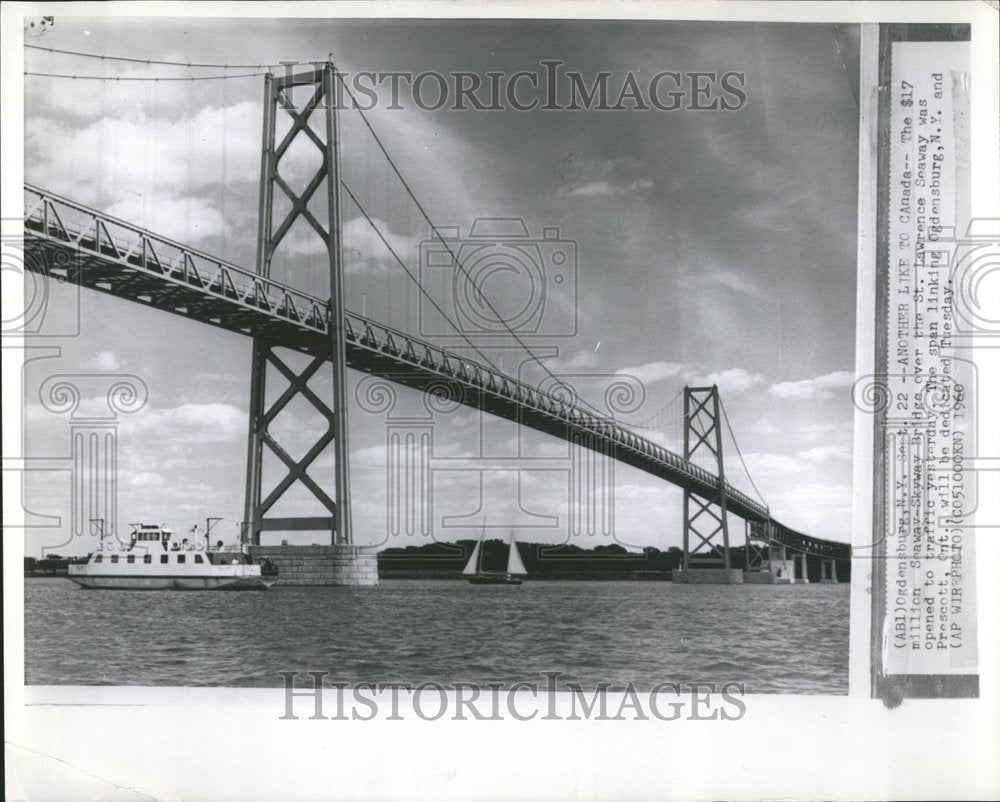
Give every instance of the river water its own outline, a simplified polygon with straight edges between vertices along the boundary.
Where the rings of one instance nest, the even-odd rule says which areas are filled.
[[[560,683],[577,682],[590,689],[602,682],[648,690],[660,682],[743,682],[747,693],[847,694],[849,641],[849,585],[705,586],[629,581],[528,581],[520,586],[474,586],[454,580],[384,580],[378,588],[281,588],[253,593],[82,590],[65,579],[25,579],[25,651],[27,684],[128,685],[281,686],[280,671],[328,671],[331,680],[422,683],[542,681],[542,672],[561,672]]]

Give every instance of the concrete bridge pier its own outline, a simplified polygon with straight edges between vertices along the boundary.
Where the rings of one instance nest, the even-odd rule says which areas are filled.
[[[833,559],[825,559],[821,561],[821,584],[837,584],[839,583],[836,572],[836,561]]]
[[[794,578],[794,582],[800,584],[809,584],[807,558],[805,553],[793,554],[793,561],[792,559]]]
[[[267,558],[278,568],[278,586],[375,586],[379,584],[376,548],[341,544],[331,545],[297,546],[284,545],[276,546],[251,545],[248,550],[256,558]]]
[[[751,584],[793,584],[795,580],[795,562],[787,558],[784,546],[771,542],[768,546],[768,556],[766,566],[759,569],[744,571],[744,583]]]

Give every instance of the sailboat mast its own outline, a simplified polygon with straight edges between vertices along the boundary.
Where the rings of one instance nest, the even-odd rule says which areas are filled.
[[[484,518],[483,528],[481,533],[480,542],[481,547],[479,551],[476,569],[476,574],[482,574],[482,569],[483,553],[485,549],[486,522]]]

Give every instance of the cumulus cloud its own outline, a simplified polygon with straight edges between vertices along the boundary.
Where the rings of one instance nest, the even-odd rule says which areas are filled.
[[[850,447],[847,445],[834,445],[832,446],[817,446],[800,452],[799,456],[808,461],[818,463],[824,463],[834,460],[845,460],[850,461],[853,457]]]
[[[248,101],[226,107],[206,106],[195,114],[164,117],[148,115],[140,105],[81,127],[44,117],[30,117],[26,129],[26,172],[55,174],[76,184],[74,198],[94,184],[93,176],[100,176],[103,186],[121,189],[168,189],[177,195],[231,180],[255,183],[259,177],[259,141],[253,136],[223,136],[226,130],[255,131],[260,127],[260,104]],[[86,171],[81,170],[79,161],[81,153],[87,154]]]
[[[97,353],[88,363],[90,367],[98,370],[111,372],[120,370],[122,367],[122,363],[115,353],[109,350],[105,350]]]
[[[668,379],[678,379],[687,384],[702,385],[718,385],[721,392],[733,394],[744,392],[764,382],[764,378],[761,374],[737,367],[708,372],[695,365],[665,361],[655,361],[641,365],[627,367],[616,371],[617,374],[634,376],[646,385]]]
[[[109,109],[110,113],[88,124],[80,125],[66,119],[35,115],[28,118],[25,131],[25,171],[27,180],[45,187],[53,187],[77,201],[171,237],[190,242],[254,227],[252,218],[235,222],[219,208],[219,195],[228,187],[257,183],[259,175],[259,140],[242,132],[259,129],[260,104],[248,101],[224,107],[207,105],[191,115],[159,115],[148,113],[143,105]],[[233,131],[241,132],[238,137],[227,134]]]
[[[145,488],[157,488],[166,485],[167,481],[163,475],[155,472],[136,471],[134,472],[125,472],[120,480],[125,486],[136,489]]]
[[[654,182],[648,179],[639,179],[626,184],[613,184],[604,180],[592,182],[579,186],[564,193],[569,197],[602,197],[627,195],[651,189],[655,186]]]
[[[313,227],[307,221],[299,219],[286,233],[275,251],[277,256],[318,256],[326,252],[327,246]]]
[[[741,368],[732,368],[706,374],[702,377],[695,377],[699,384],[718,385],[720,392],[724,394],[734,394],[744,392],[764,382],[764,377],[760,374]]]
[[[750,297],[758,297],[762,295],[761,288],[747,280],[744,276],[737,272],[728,270],[723,270],[707,274],[701,277],[701,283],[706,286],[723,288],[738,294]]]
[[[161,236],[185,242],[197,242],[206,238],[218,236],[228,237],[233,234],[233,227],[225,218],[213,199],[191,195],[179,197],[164,191],[156,191],[138,196],[130,194],[104,207],[107,214],[140,226]]]
[[[355,217],[342,225],[344,259],[348,269],[370,266],[374,263],[395,264],[393,252],[406,262],[420,244],[418,238],[406,236],[392,231],[389,223],[374,216],[371,223],[363,217]],[[319,237],[312,238],[319,242]]]
[[[685,376],[691,370],[689,366],[681,363],[666,361],[655,361],[641,365],[625,367],[618,370],[615,374],[634,376],[642,382],[648,384],[667,379]]]
[[[769,478],[778,477],[785,481],[788,476],[801,476],[803,472],[812,471],[816,466],[805,462],[801,457],[793,455],[769,452],[752,452],[743,455],[751,475],[757,478]]]
[[[845,422],[816,422],[810,423],[802,428],[802,432],[807,436],[814,438],[845,437],[849,439],[853,433],[853,424],[850,420]]]
[[[746,428],[747,433],[757,436],[767,437],[778,434],[782,431],[768,416],[765,415],[760,417]]]
[[[823,398],[829,398],[834,395],[834,391],[852,386],[854,379],[854,374],[848,371],[836,371],[818,377],[791,382],[783,382],[772,385],[769,389],[769,393],[775,398],[801,400]]]
[[[776,514],[783,523],[811,534],[848,542],[850,538],[852,492],[849,484],[829,481],[827,476],[824,480],[808,481],[798,480],[793,488],[785,486],[767,494],[772,514]],[[801,503],[803,498],[808,499],[808,504]]]
[[[404,236],[392,231],[388,223],[377,217],[372,217],[371,223],[363,217],[356,217],[342,223],[342,245],[345,262],[348,270],[369,267],[374,263],[394,264],[393,251],[406,261],[418,244],[417,238]],[[286,233],[276,251],[279,255],[306,256],[318,256],[325,253],[327,247],[317,231],[304,219],[299,219]]]
[[[228,440],[246,433],[246,412],[231,404],[213,403],[184,403],[174,407],[143,410],[140,414],[123,419],[123,439],[134,433],[157,440],[178,443],[201,444]]]

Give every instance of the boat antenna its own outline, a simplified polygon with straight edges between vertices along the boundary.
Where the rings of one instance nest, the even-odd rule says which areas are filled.
[[[206,517],[206,529],[205,533],[206,539],[206,551],[211,549],[210,533],[213,526],[220,521],[224,519],[220,517]]]
[[[105,534],[105,518],[91,518],[89,520],[92,530],[96,529],[99,536],[99,541],[102,545]]]

